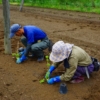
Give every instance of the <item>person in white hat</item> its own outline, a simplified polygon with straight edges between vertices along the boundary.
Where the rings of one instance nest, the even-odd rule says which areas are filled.
[[[16,63],[20,64],[21,63],[27,59],[27,56],[30,51],[34,56],[36,56],[38,58],[37,61],[43,61],[44,59],[44,54],[43,50],[47,48],[49,48],[49,51],[51,47],[49,46],[53,46],[49,44],[51,44],[51,42],[48,38],[47,35],[43,30],[36,26],[32,25],[27,25],[22,27],[20,24],[13,24],[10,28],[10,33],[9,38],[13,38],[16,34],[16,36],[21,36],[19,37],[23,36],[21,39],[21,41],[24,45],[26,48],[22,54],[24,54],[18,59],[17,59]],[[38,42],[39,41],[41,42]]]
[[[50,67],[48,71],[46,73],[45,78],[47,79],[47,83],[50,84],[52,84],[56,82],[65,81],[70,81],[72,83],[78,83],[84,81],[84,75],[88,74],[89,75],[94,71],[98,71],[100,68],[100,64],[97,60],[96,58],[95,61],[92,60],[88,53],[86,53],[83,49],[79,47],[74,45],[75,44],[64,43],[63,41],[59,41],[57,42],[53,45],[51,54],[50,55],[50,59],[53,63]],[[60,63],[64,63],[64,66],[66,69],[65,73],[59,76],[56,76],[51,78],[50,76],[55,69],[57,68]],[[87,68],[87,72],[86,70]]]

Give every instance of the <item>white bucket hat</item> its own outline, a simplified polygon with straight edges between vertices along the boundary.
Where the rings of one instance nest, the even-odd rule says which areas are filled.
[[[57,42],[53,45],[51,54],[50,55],[50,60],[53,62],[58,62],[62,61],[66,58],[68,58],[72,50],[72,48],[74,44],[64,43],[63,41],[59,41]]]

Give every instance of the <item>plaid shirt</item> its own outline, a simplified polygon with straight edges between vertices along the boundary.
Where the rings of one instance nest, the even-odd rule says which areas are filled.
[[[60,44],[58,45],[55,44],[53,48],[52,47],[52,51],[50,55],[50,60],[53,62],[58,62],[64,60],[66,58],[68,58],[72,50],[72,48],[74,44],[65,43],[67,44],[58,43]]]

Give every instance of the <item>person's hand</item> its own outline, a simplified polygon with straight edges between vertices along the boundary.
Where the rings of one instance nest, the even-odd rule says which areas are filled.
[[[48,85],[49,84],[53,84],[54,82],[53,78],[51,78],[47,80]]]
[[[20,56],[24,54],[24,51],[20,52],[19,53]]]
[[[16,62],[18,64],[19,64],[26,60],[28,58],[26,56],[22,55],[22,57],[17,59]]]
[[[60,76],[56,76],[56,77],[51,78],[47,80],[48,85],[49,84],[53,84],[57,82],[60,82],[61,80]]]
[[[45,79],[49,79],[50,77],[50,72],[48,72],[50,71],[46,72]]]
[[[19,51],[20,56],[22,56],[26,51],[26,49],[23,49],[23,51]]]
[[[51,74],[52,74],[53,70],[55,70],[55,68],[52,64],[47,72],[46,71],[45,79],[49,79]]]
[[[20,64],[21,63],[21,59],[19,57],[16,61],[17,64]]]

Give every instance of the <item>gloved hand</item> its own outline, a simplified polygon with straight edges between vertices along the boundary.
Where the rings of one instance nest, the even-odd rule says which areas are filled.
[[[56,76],[56,77],[48,79],[47,82],[48,84],[52,84],[58,82],[60,82],[61,81],[60,76]]]
[[[26,51],[26,49],[22,50],[24,51],[19,51],[20,56],[22,56]]]
[[[21,63],[21,59],[19,57],[16,61],[17,64],[20,64]]]
[[[24,51],[20,52],[19,51],[20,56],[24,54]]]
[[[49,69],[46,73],[45,78],[48,79],[50,78],[50,75],[55,68],[53,65],[52,66],[51,65]]]
[[[19,64],[26,60],[28,58],[24,55],[22,55],[22,57],[17,59],[16,62],[18,64]]]
[[[21,47],[17,50],[20,52],[24,51],[24,47]]]

